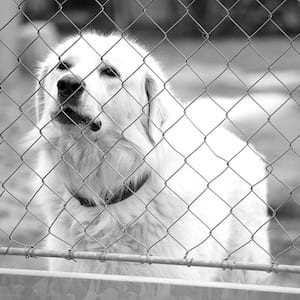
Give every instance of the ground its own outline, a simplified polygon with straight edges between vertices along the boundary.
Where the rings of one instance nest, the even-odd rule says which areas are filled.
[[[250,44],[246,39],[226,39],[206,42],[195,39],[177,39],[170,42],[166,40],[157,46],[156,40],[146,41],[141,38],[141,42],[145,43],[162,64],[167,74],[167,89],[171,86],[176,96],[184,102],[208,99],[228,112],[224,124],[254,146],[264,157],[270,173],[268,180],[269,191],[268,200],[270,215],[270,228],[271,252],[277,262],[283,264],[300,265],[300,225],[298,221],[300,214],[300,94],[298,90],[300,73],[300,42],[290,41],[286,38],[269,38],[253,39]],[[19,72],[15,72],[2,84],[0,119],[0,180],[2,187],[0,185],[0,247],[9,245],[22,247],[32,245],[39,247],[47,228],[32,214],[33,208],[31,201],[34,192],[30,186],[33,164],[27,160],[28,151],[22,148],[21,141],[34,124],[35,118],[32,108],[37,80],[28,71],[19,69]],[[5,267],[32,268],[45,268],[43,259],[28,259],[6,256],[0,258],[0,266]],[[283,285],[300,286],[299,275],[279,274],[276,280]]]

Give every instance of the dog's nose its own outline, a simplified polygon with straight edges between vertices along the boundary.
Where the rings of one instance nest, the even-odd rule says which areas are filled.
[[[82,94],[84,90],[85,86],[85,84],[81,78],[76,76],[77,77],[70,75],[66,75],[60,79],[57,83],[58,95],[58,101],[63,104],[69,103],[68,104],[76,105],[78,104],[78,100]]]

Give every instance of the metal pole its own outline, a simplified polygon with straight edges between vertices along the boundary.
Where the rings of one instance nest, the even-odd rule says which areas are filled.
[[[259,264],[228,261],[227,260],[221,261],[209,261],[185,258],[172,258],[160,256],[143,255],[110,253],[102,252],[68,251],[46,250],[42,249],[6,247],[0,247],[0,255],[12,255],[23,256],[27,258],[32,257],[64,258],[72,260],[77,259],[86,259],[103,261],[114,261],[131,262],[149,264],[183,265],[190,267],[192,266],[217,268],[228,269],[236,269],[271,272],[275,272],[300,273],[300,266],[273,264]]]

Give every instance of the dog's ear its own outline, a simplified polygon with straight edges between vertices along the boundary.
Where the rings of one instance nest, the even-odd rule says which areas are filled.
[[[147,109],[148,107],[147,115],[148,123],[147,125],[149,137],[153,144],[158,143],[160,139],[164,130],[164,125],[166,122],[168,117],[168,113],[167,109],[164,104],[163,98],[166,93],[164,86],[163,78],[151,71],[148,71],[146,75],[145,82],[145,88],[147,100]]]
[[[166,80],[159,67],[157,63],[153,60],[146,62],[152,69],[148,68],[146,72],[145,83],[145,88],[147,100],[147,104],[146,106],[148,109],[147,113],[148,119],[148,134],[153,144],[158,143],[162,138],[164,133],[178,121],[184,114],[184,108],[181,102],[177,98],[174,94],[170,87],[166,87]]]
[[[45,63],[41,63],[36,75],[37,83],[36,87],[35,100],[35,110],[36,122],[38,123],[41,119],[44,111],[45,105],[45,96],[47,92],[44,87],[44,84],[43,84],[48,73],[48,68],[46,64]]]

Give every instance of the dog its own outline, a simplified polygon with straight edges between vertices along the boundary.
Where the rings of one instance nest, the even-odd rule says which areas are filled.
[[[266,171],[262,156],[250,145],[220,125],[226,117],[224,111],[217,113],[217,109],[203,104],[200,100],[184,104],[177,99],[170,88],[165,86],[166,80],[159,63],[135,39],[114,34],[106,35],[91,32],[87,32],[68,38],[56,47],[41,64],[38,73],[39,84],[36,95],[37,128],[30,134],[38,150],[37,173],[40,177],[36,180],[37,194],[48,228],[46,249],[64,251],[79,250],[123,254],[131,254],[204,261],[209,262],[235,261],[245,263],[270,264],[268,229]],[[220,280],[253,283],[261,282],[267,278],[267,273],[247,270],[225,270],[221,268],[193,267],[165,264],[145,264],[122,261],[65,260],[58,258],[49,258],[49,270],[176,278],[204,281]]]

